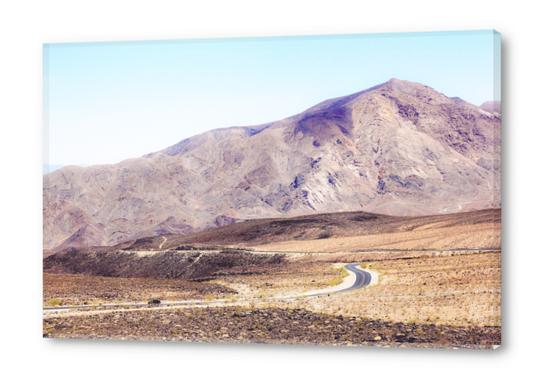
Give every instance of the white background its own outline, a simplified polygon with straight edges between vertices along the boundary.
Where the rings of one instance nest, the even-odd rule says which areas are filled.
[[[177,377],[324,377],[436,377],[446,378],[539,376],[540,312],[540,234],[541,145],[540,94],[541,89],[540,10],[535,9],[536,1],[374,1],[239,1],[73,1],[3,1],[0,7],[0,149],[1,179],[0,342],[2,347],[0,371],[3,377],[132,377],[167,375]],[[198,37],[446,30],[495,28],[503,34],[504,74],[503,88],[504,114],[504,310],[503,347],[496,351],[437,351],[254,346],[226,346],[177,344],[42,340],[41,335],[41,161],[42,154],[41,103],[41,44],[45,42],[148,39]]]

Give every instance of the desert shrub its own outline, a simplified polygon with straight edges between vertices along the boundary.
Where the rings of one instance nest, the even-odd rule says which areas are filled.
[[[326,239],[331,237],[332,235],[332,233],[328,231],[324,231],[319,234],[317,238],[320,239]]]
[[[63,304],[61,299],[56,298],[52,298],[47,301],[47,305],[54,307],[61,306]]]
[[[347,270],[343,267],[342,267],[337,270],[339,271],[338,275],[331,279],[328,283],[329,286],[335,286],[341,284],[344,279],[344,278],[348,276],[348,274]]]

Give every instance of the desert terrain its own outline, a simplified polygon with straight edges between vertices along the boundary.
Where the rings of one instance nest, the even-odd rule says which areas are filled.
[[[140,239],[111,247],[71,249],[44,257],[44,336],[56,338],[98,338],[225,342],[288,343],[343,345],[491,348],[500,344],[500,209],[424,217],[397,217],[361,212],[352,212],[290,218],[249,221],[189,235],[174,234]],[[369,282],[361,286],[353,286],[355,275],[345,268],[352,262],[371,276]]]
[[[500,345],[501,212],[500,177],[501,125],[500,104],[488,101],[480,107],[420,84],[391,78],[388,82],[348,95],[326,100],[290,117],[260,125],[215,129],[183,140],[161,150],[113,164],[82,167],[68,165],[43,177],[44,255],[43,336],[54,338],[83,338],[397,346],[490,348]]]

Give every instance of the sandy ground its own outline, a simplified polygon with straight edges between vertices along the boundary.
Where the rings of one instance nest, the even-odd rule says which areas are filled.
[[[430,323],[463,326],[469,325],[484,326],[501,326],[500,303],[501,299],[500,282],[501,273],[500,262],[500,253],[480,253],[448,256],[390,260],[368,262],[363,265],[379,273],[379,284],[351,293],[338,293],[333,296],[298,300],[290,306],[301,307],[317,312],[350,316],[358,316],[395,322]]]
[[[129,251],[134,254],[115,255],[114,251],[108,252],[96,266],[106,273],[110,271],[111,257],[123,268],[133,269],[113,271],[118,276],[132,272],[150,277],[107,277],[89,271],[86,275],[45,272],[44,277],[44,306],[51,306],[114,303],[139,302],[145,309],[108,309],[72,314],[49,314],[44,319],[44,336],[64,338],[80,338],[169,339],[187,341],[205,341],[342,344],[376,344],[380,346],[487,347],[500,344],[501,261],[499,223],[485,222],[486,216],[464,224],[458,215],[444,222],[395,225],[392,232],[349,236],[334,235],[324,238],[273,242],[271,237],[265,239],[268,243],[250,246],[258,251],[252,254],[248,251],[223,253],[216,251],[201,254],[200,247],[168,252],[155,251],[159,245],[168,247],[172,241],[165,237]],[[350,262],[361,262],[361,267],[374,274],[371,286],[347,292],[332,292],[350,285],[353,278],[341,267]],[[146,301],[156,298],[165,303],[189,301],[176,307],[147,307]],[[56,270],[62,267],[62,260],[50,266]],[[294,223],[290,232],[297,233],[300,226]],[[180,270],[188,262],[193,271]],[[322,296],[297,297],[301,294],[318,294]],[[150,269],[140,273],[143,262]],[[79,261],[74,259],[70,267],[77,267]],[[374,224],[376,232],[382,224]]]
[[[175,279],[123,278],[66,274],[58,274],[44,273],[44,306],[81,305],[98,305],[103,303],[132,302],[145,302],[154,298],[164,300],[186,300],[196,298],[222,298],[235,293],[233,289],[214,283],[192,281]]]
[[[305,252],[339,252],[376,249],[400,249],[407,250],[423,248],[428,249],[441,249],[482,248],[500,246],[500,233],[496,233],[496,225],[492,223],[482,223],[474,225],[463,225],[432,229],[427,225],[413,231],[386,233],[358,236],[334,237],[323,239],[279,242],[253,246],[256,250],[286,252],[290,251]]]
[[[153,298],[169,301],[198,299],[210,302],[221,299],[255,307],[301,307],[315,312],[333,315],[357,316],[394,322],[429,323],[462,326],[500,326],[500,252],[432,256],[411,254],[410,258],[405,258],[368,261],[363,262],[361,267],[372,271],[377,279],[367,288],[324,296],[291,299],[287,302],[282,301],[303,294],[325,294],[350,285],[353,278],[343,268],[342,264],[322,261],[294,260],[291,264],[272,268],[268,271],[254,275],[230,275],[206,281],[167,280],[90,277],[78,275],[45,274],[45,305],[78,304],[95,304],[126,300],[143,301]]]

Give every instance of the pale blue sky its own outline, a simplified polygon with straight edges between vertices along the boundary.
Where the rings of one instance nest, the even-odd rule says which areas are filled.
[[[356,92],[394,77],[426,84],[449,96],[458,96],[477,105],[487,100],[499,99],[499,90],[494,83],[498,77],[499,36],[490,30],[469,32],[419,33],[292,37],[61,44],[44,45],[45,114],[48,138],[46,138],[47,163],[55,165],[113,163],[164,148],[190,136],[215,128],[254,125],[280,119],[299,112],[323,100]]]

